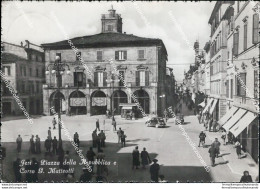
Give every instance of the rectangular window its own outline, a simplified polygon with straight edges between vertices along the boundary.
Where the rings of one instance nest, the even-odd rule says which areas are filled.
[[[127,58],[127,51],[115,51],[115,60],[126,60]]]
[[[233,79],[231,79],[230,82],[230,90],[231,88],[230,98],[233,99]]]
[[[245,24],[244,27],[244,50],[248,49],[247,48],[247,24]]]
[[[255,99],[259,99],[259,70],[254,70],[254,97]]]
[[[103,59],[102,54],[103,56],[103,52],[101,51],[97,51],[97,61],[102,61]]]
[[[227,80],[226,83],[226,97],[229,98],[229,80]]]
[[[234,56],[238,56],[239,42],[239,32],[235,33],[234,34],[233,49],[234,53],[233,51]]]
[[[80,60],[81,56],[81,52],[77,52],[76,55],[76,59],[77,61]]]
[[[11,74],[11,67],[9,66],[3,66],[4,73],[6,76],[10,76]]]
[[[124,86],[125,74],[125,72],[123,71],[119,71],[119,76],[120,74],[119,81],[120,79],[119,83],[119,86]]]
[[[103,72],[98,72],[98,87],[103,87]]]
[[[145,71],[141,71],[139,72],[140,74],[140,86],[145,86]]]
[[[108,25],[108,30],[106,31],[113,31],[113,26],[112,25]]]
[[[85,81],[84,76],[85,74],[82,72],[74,72],[74,86],[77,87],[83,87],[85,82],[84,79]]]
[[[253,25],[252,42],[253,44],[257,44],[259,41],[259,32],[258,34],[259,30],[259,14],[257,13],[256,12],[253,16]]]
[[[240,74],[236,76],[237,92],[237,96],[246,96],[246,90],[245,92],[246,86],[246,73],[240,73]]]
[[[138,59],[145,59],[145,51],[143,50],[138,50]]]

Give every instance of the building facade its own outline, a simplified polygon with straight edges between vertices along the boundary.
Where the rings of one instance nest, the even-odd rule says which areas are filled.
[[[5,42],[2,42],[2,71],[12,87],[16,92],[28,113],[31,114],[42,114],[43,107],[42,102],[42,86],[45,81],[45,75],[44,54],[40,47],[26,40],[26,44],[17,45]],[[3,115],[18,115],[23,113],[13,96],[3,81],[2,86],[3,91],[2,96],[2,101]]]
[[[114,9],[110,9],[108,14],[101,15],[102,32],[99,34],[74,38],[70,40],[79,51],[75,52],[67,41],[62,41],[53,43],[43,44],[45,54],[46,68],[52,68],[55,61],[55,57],[59,56],[62,63],[66,63],[72,74],[63,74],[60,82],[61,86],[59,95],[62,99],[62,103],[57,101],[57,83],[55,74],[46,75],[46,84],[43,90],[44,113],[50,115],[50,108],[60,103],[61,110],[65,113],[70,114],[88,114],[92,115],[103,114],[108,110],[117,114],[121,114],[121,108],[120,104],[130,104],[135,103],[132,97],[134,95],[141,106],[145,114],[156,114],[161,115],[165,109],[167,96],[165,90],[166,72],[167,52],[162,40],[148,38],[138,37],[131,34],[122,33],[122,18]],[[124,83],[114,72],[118,70],[124,79]],[[138,115],[144,114],[139,109]],[[87,72],[86,67],[91,71]]]

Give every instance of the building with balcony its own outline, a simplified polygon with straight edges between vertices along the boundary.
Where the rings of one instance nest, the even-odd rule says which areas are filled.
[[[45,75],[44,54],[42,49],[38,46],[29,42],[27,39],[25,45],[21,41],[21,45],[18,45],[6,42],[1,42],[2,54],[2,71],[5,76],[5,78],[9,81],[10,85],[14,90],[25,108],[29,114],[41,114],[43,109],[42,100],[42,85],[45,81]],[[23,114],[21,109],[13,97],[10,91],[7,87],[3,81],[2,83],[2,105],[3,115],[16,115]]]
[[[226,28],[227,38],[227,52],[228,56],[227,69],[227,77],[225,78],[227,105],[227,114],[220,120],[220,124],[228,131],[229,131],[239,140],[243,147],[243,150],[247,151],[253,158],[258,163],[258,142],[259,138],[258,134],[259,130],[259,120],[258,122],[259,114],[259,33],[259,13],[255,12],[256,8],[260,6],[258,2],[255,7],[251,6],[250,2],[241,2],[237,1],[231,4],[224,14],[224,18],[228,23],[228,27]]]
[[[167,97],[165,92],[167,52],[162,40],[135,36],[131,34],[122,33],[122,19],[113,8],[109,10],[109,14],[101,16],[102,32],[98,34],[74,38],[70,40],[77,49],[76,53],[67,40],[51,43],[42,44],[45,54],[46,67],[52,67],[55,61],[55,57],[59,55],[61,62],[68,64],[71,74],[64,73],[60,80],[61,88],[59,94],[57,91],[57,82],[54,74],[46,75],[46,84],[43,89],[44,113],[48,115],[51,107],[60,107],[63,112],[69,114],[88,114],[92,115],[103,114],[108,110],[117,114],[121,114],[121,108],[120,104],[130,104],[135,103],[132,97],[134,95],[141,106],[145,114],[157,114],[161,116],[166,106],[165,102]],[[118,70],[124,81],[120,80],[114,69]],[[58,102],[58,95],[60,95],[62,102]],[[142,114],[139,109],[138,115]],[[88,67],[90,72],[84,68]]]

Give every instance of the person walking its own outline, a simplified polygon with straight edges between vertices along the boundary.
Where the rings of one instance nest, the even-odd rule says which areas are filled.
[[[80,141],[79,140],[79,136],[77,132],[75,132],[74,137],[74,142],[77,146],[79,149],[79,145]]]
[[[210,118],[209,125],[209,132],[211,132],[212,128],[211,130],[213,122],[213,118]]]
[[[217,121],[214,119],[212,123],[213,131],[214,132],[218,131],[217,130]]]
[[[38,135],[36,135],[35,144],[36,142],[36,154],[40,154],[41,152],[41,144],[40,139]]]
[[[53,129],[56,129],[56,127],[55,127],[57,123],[56,119],[55,118],[54,116],[52,121],[53,127]]]
[[[55,154],[57,154],[57,150],[58,142],[56,138],[56,136],[54,136],[54,139],[52,141],[52,145],[53,151],[52,149],[53,154],[57,155]]]
[[[158,163],[157,165],[158,160],[157,159],[153,159],[153,163],[150,167],[150,171],[151,179],[152,181],[158,183],[159,179],[159,173],[160,167]]]
[[[118,131],[117,132],[118,138],[118,142],[119,144],[121,140],[121,136],[123,131],[122,131],[120,127]]]
[[[22,143],[22,139],[20,135],[19,134],[16,140],[17,146],[17,152],[20,153],[21,151]]]
[[[100,142],[101,144],[100,145],[101,147],[105,147],[105,141],[106,137],[104,132],[103,131],[102,129],[101,132],[99,134]]]
[[[29,153],[35,154],[35,147],[34,136],[33,134],[30,140],[30,146]]]
[[[151,161],[150,157],[147,151],[146,152],[146,148],[143,148],[143,151],[141,153],[141,160],[143,168],[147,167],[145,166],[148,165],[152,162]]]
[[[32,176],[32,182],[34,183],[38,182],[38,177],[39,163],[36,159],[37,158],[32,158],[32,163],[31,167],[33,171]]]
[[[121,143],[122,147],[125,147],[126,145],[126,137],[127,137],[124,133],[124,131],[122,131],[121,136]]]
[[[51,127],[49,127],[48,133],[48,137],[51,141],[52,140],[51,133]]]
[[[239,141],[235,141],[237,142],[235,144],[236,152],[239,160],[241,157],[241,153],[242,149],[241,145]]]
[[[199,135],[199,144],[198,146],[199,148],[201,143],[203,147],[205,143],[206,134],[202,131],[201,132]]]
[[[21,162],[20,158],[17,158],[16,161],[13,162],[13,167],[15,178],[15,182],[22,182],[21,166]]]
[[[216,150],[213,144],[212,144],[208,151],[209,153],[210,158],[211,162],[211,166],[214,167],[215,165]]]
[[[45,141],[45,145],[46,151],[49,155],[51,148],[51,141],[48,136],[46,140]]]
[[[248,171],[244,171],[243,175],[240,180],[240,183],[249,183],[253,182],[252,179],[251,174],[250,176]]]
[[[226,134],[225,130],[222,130],[221,137],[223,141],[223,145],[227,145],[226,144],[227,132]]]
[[[132,168],[134,169],[135,167],[137,170],[140,164],[139,157],[139,153],[138,146],[136,146],[132,153],[133,163]]]
[[[96,122],[96,130],[99,130],[100,132],[100,128],[99,119],[97,119]]]
[[[216,156],[217,159],[220,153],[220,146],[221,144],[218,140],[218,138],[215,138],[215,141],[212,143],[214,148],[215,148]]]
[[[97,130],[94,130],[92,133],[92,144],[93,148],[96,148],[97,146],[97,142],[98,138],[97,134]]]
[[[92,147],[90,147],[86,154],[86,157],[92,169],[92,174],[94,170],[94,158],[96,155],[94,152]]]
[[[113,115],[112,120],[113,130],[116,131],[116,121],[114,116]]]

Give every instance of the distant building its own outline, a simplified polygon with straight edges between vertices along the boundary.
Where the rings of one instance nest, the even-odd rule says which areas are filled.
[[[120,104],[130,103],[135,103],[128,92],[128,88],[134,94],[143,109],[145,114],[157,114],[161,116],[166,106],[166,96],[165,91],[167,52],[162,40],[135,36],[131,34],[122,33],[122,18],[113,8],[109,10],[109,14],[105,14],[101,15],[102,32],[98,34],[94,35],[79,37],[71,39],[74,46],[78,48],[78,53],[91,71],[91,75],[86,71],[67,40],[52,43],[42,44],[45,51],[46,68],[51,68],[53,66],[56,56],[60,57],[62,62],[67,64],[72,73],[71,75],[63,73],[61,81],[61,89],[59,94],[57,94],[57,85],[56,77],[52,74],[46,75],[46,84],[44,87],[44,113],[49,115],[51,106],[58,107],[57,95],[62,97],[61,110],[65,113],[73,115],[78,114],[88,114],[92,115],[103,114],[108,110],[115,112],[115,114],[120,114],[122,106]],[[123,77],[127,86],[127,89],[124,84],[114,72],[114,65]],[[108,62],[112,59],[112,65]],[[138,114],[141,114],[140,109]]]
[[[22,45],[17,45],[6,42],[1,42],[2,50],[2,71],[5,75],[10,84],[16,92],[24,106],[29,114],[41,114],[43,109],[42,102],[42,85],[45,81],[44,55],[43,50],[38,46],[26,41],[25,45],[21,44]],[[2,105],[3,115],[18,115],[23,113],[13,96],[9,90],[6,86],[4,82],[2,82]]]

